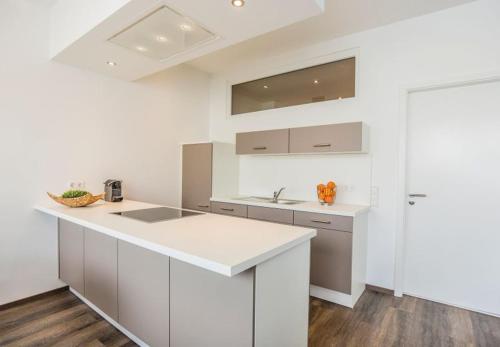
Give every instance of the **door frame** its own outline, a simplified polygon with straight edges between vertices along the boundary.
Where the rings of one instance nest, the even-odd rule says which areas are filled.
[[[396,225],[394,283],[394,295],[398,297],[403,296],[404,290],[404,266],[406,254],[407,232],[406,215],[407,193],[407,171],[408,119],[408,102],[410,94],[417,92],[421,92],[487,83],[500,82],[500,71],[493,71],[495,72],[484,73],[428,82],[405,86],[400,89],[399,98],[399,113],[398,117],[399,129],[399,141],[398,146],[399,150],[397,163],[396,212]]]

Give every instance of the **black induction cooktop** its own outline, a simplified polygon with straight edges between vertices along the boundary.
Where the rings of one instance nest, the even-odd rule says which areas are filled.
[[[181,209],[172,208],[164,207],[159,207],[155,208],[151,208],[138,210],[116,212],[111,213],[114,214],[138,220],[149,223],[154,223],[169,220],[198,215],[202,215],[203,213],[189,211]]]

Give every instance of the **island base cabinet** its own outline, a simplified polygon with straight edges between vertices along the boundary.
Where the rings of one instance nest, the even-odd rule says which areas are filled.
[[[317,236],[311,240],[311,277],[310,282],[313,285],[347,294],[351,294],[352,274],[352,233],[343,231],[323,229],[317,229]]]
[[[82,295],[84,294],[84,231],[82,226],[60,219],[58,220],[59,235],[59,278]]]
[[[96,231],[85,229],[85,297],[114,320],[118,322],[117,279],[117,239]]]
[[[170,347],[176,347],[197,346],[212,347],[236,346],[241,347],[251,347],[253,343],[253,300],[254,270],[250,269],[233,277],[224,276],[171,258],[170,270]]]
[[[132,333],[150,346],[155,347],[169,346],[169,257],[120,240],[118,240],[118,295],[119,323]]]

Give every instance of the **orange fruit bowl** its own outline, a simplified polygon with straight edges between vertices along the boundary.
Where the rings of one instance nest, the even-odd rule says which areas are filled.
[[[323,204],[333,205],[335,201],[336,195],[336,185],[333,181],[329,181],[326,185],[322,184],[318,184],[317,187],[317,191],[318,199],[322,205]]]

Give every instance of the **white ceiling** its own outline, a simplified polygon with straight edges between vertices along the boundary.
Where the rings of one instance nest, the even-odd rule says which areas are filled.
[[[231,0],[101,0],[97,3],[124,4],[94,27],[87,30],[83,36],[76,38],[53,58],[60,62],[127,80],[135,80],[173,66],[243,41],[323,13],[323,0],[247,0],[245,6],[238,8],[231,5]],[[131,49],[125,48],[109,42],[109,39],[162,7],[167,6],[215,34],[218,38],[189,50],[181,52],[161,61],[147,57]],[[65,28],[77,19],[81,22],[92,22],[78,17],[93,14],[90,5],[96,1],[89,2],[85,10],[74,13],[81,2],[75,3],[60,21],[65,24]],[[107,66],[106,61],[116,62],[116,66]],[[134,46],[142,45],[134,42]]]
[[[303,21],[258,37],[218,51],[193,60],[189,64],[207,72],[218,73],[228,70],[252,61],[260,57],[277,55],[322,41],[366,30],[398,21],[426,14],[476,0],[325,0],[325,10],[324,14]]]

